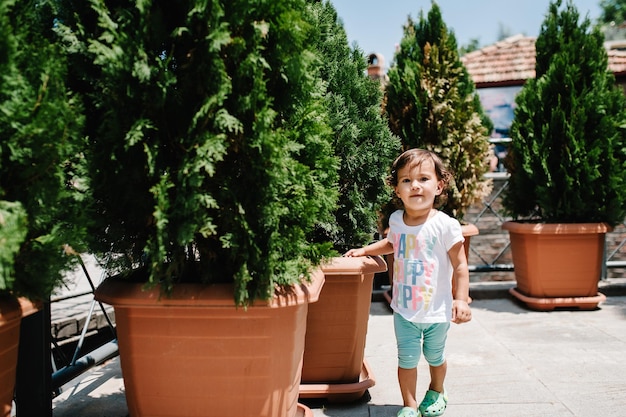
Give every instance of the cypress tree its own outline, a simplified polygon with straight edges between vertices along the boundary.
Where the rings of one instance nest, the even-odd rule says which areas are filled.
[[[318,226],[316,239],[330,241],[342,252],[351,247],[361,246],[369,242],[377,228],[378,212],[382,205],[390,198],[389,190],[385,182],[390,165],[399,152],[400,146],[399,139],[390,132],[387,120],[381,113],[381,105],[383,94],[380,83],[369,78],[366,73],[367,64],[366,59],[361,49],[349,47],[347,36],[334,8],[330,2],[311,1],[315,18],[314,24],[319,28],[315,44],[322,60],[321,75],[327,85],[325,104],[329,114],[329,124],[333,131],[333,150],[339,161],[339,193],[338,206],[334,213],[334,221]]]
[[[475,91],[475,87],[459,57],[454,33],[447,29],[438,6],[434,1],[427,17],[421,11],[417,22],[409,17],[405,26],[400,48],[395,57],[395,65],[390,69],[384,108],[389,117],[390,129],[401,138],[404,149],[419,147],[431,150],[439,154],[453,173],[454,179],[450,186],[441,210],[462,221],[468,207],[482,200],[491,191],[491,181],[484,178],[483,174],[488,170],[488,153],[489,149],[487,120]]]
[[[317,224],[331,221],[336,200],[337,162],[333,152],[324,99],[325,86],[319,75],[319,61],[309,39],[316,33],[305,0],[249,1],[161,0],[132,2],[59,0],[63,7],[57,28],[72,59],[73,88],[83,96],[88,110],[86,123],[90,146],[89,168],[94,204],[91,248],[99,253],[116,253],[110,267],[122,272],[143,265],[152,283],[162,283],[167,291],[178,281],[196,278],[202,282],[235,281],[237,305],[272,296],[276,287],[296,283],[330,250],[327,243],[311,243],[308,238]]]
[[[82,127],[82,108],[65,86],[66,60],[52,36],[54,2],[42,1],[2,1],[0,5],[0,239],[0,292],[7,291],[33,299],[48,299],[55,287],[63,281],[64,273],[76,263],[77,258],[64,254],[65,244],[80,249],[86,220],[82,217],[85,179],[81,170],[83,148]]]
[[[536,78],[528,80],[516,99],[515,117],[511,129],[512,142],[507,163],[511,176],[503,200],[505,210],[514,217],[535,217],[547,222],[604,222],[615,225],[623,221],[626,214],[626,131],[626,102],[622,91],[616,86],[614,77],[608,68],[607,54],[603,46],[603,37],[598,28],[592,28],[588,18],[582,19],[575,7],[569,0],[563,8],[561,0],[551,2],[536,42]]]

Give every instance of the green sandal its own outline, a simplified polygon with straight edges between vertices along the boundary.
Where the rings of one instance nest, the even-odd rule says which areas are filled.
[[[440,393],[436,391],[432,390],[428,390],[426,393],[424,398],[419,406],[419,410],[424,417],[432,417],[441,416],[445,412],[448,400],[446,393]]]
[[[421,415],[420,411],[410,407],[404,407],[398,412],[397,417],[421,417]]]

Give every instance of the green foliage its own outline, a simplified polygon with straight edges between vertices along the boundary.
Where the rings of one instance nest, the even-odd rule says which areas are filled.
[[[235,0],[226,2],[206,0],[117,2],[112,0],[60,0],[62,15],[57,29],[72,59],[72,87],[83,96],[88,113],[86,123],[91,149],[89,158],[94,221],[92,249],[99,253],[114,253],[112,268],[122,272],[144,265],[151,283],[163,283],[165,290],[192,275],[204,282],[233,281],[236,287],[235,302],[240,305],[273,295],[276,286],[286,286],[298,281],[329,252],[329,243],[311,243],[308,239],[317,224],[330,223],[336,200],[337,164],[333,151],[324,95],[326,87],[319,77],[320,62],[309,40],[316,31],[305,0]]]
[[[615,226],[626,216],[626,109],[626,101],[607,66],[607,55],[603,45],[603,37],[597,29],[590,30],[590,21],[586,18],[581,22],[575,6],[570,1],[561,9],[561,0],[551,2],[536,43],[536,79],[528,80],[516,99],[517,106],[511,132],[512,141],[509,151],[508,169],[511,175],[503,203],[508,213],[517,218],[533,216],[552,223],[606,222]]]
[[[63,273],[75,264],[76,258],[64,254],[64,245],[80,246],[84,223],[80,219],[82,194],[78,188],[82,174],[80,170],[82,142],[80,132],[82,120],[81,109],[64,85],[66,63],[58,48],[48,39],[53,23],[49,18],[51,5],[45,1],[3,1],[0,5],[0,241],[0,291],[10,291],[15,295],[45,300],[63,280]]]
[[[477,50],[480,49],[480,40],[477,38],[471,38],[466,45],[463,45],[459,47],[459,55],[462,56],[466,54]]]
[[[322,60],[321,74],[327,85],[325,105],[329,115],[329,122],[333,132],[333,150],[340,162],[339,173],[339,199],[334,219],[329,223],[319,225],[316,240],[332,241],[335,247],[343,251],[350,247],[361,246],[370,242],[377,227],[378,210],[389,198],[389,191],[385,181],[390,166],[400,149],[399,139],[392,135],[386,119],[381,114],[382,91],[380,82],[371,80],[366,74],[367,62],[362,50],[349,48],[346,33],[331,2],[312,1],[312,5],[315,18],[314,25],[320,29],[314,41]]]
[[[389,71],[389,82],[386,89],[385,109],[389,117],[391,130],[401,138],[404,149],[419,147],[431,150],[439,154],[454,174],[454,179],[448,190],[447,201],[441,209],[461,221],[470,205],[482,200],[491,191],[491,182],[483,177],[488,168],[488,153],[489,145],[485,123],[487,119],[482,109],[472,81],[459,58],[454,34],[448,30],[442,19],[439,7],[434,2],[426,18],[421,11],[417,23],[410,18],[405,26],[399,52],[395,56],[396,65]]]
[[[626,1],[622,0],[600,0],[599,4],[602,11],[600,18],[600,21],[608,24],[613,23],[619,24],[626,21]]]
[[[23,242],[26,237],[27,229],[26,214],[20,202],[11,202],[0,200],[0,244],[2,249],[0,252],[0,290],[5,290],[12,289],[15,278],[14,273],[15,269],[15,257],[18,253]]]

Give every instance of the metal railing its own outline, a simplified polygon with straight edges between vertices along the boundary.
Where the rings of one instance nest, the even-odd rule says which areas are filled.
[[[470,249],[470,272],[483,273],[506,271],[513,271],[514,269],[510,255],[510,242],[508,232],[501,229],[501,225],[510,218],[504,217],[501,203],[503,193],[508,185],[509,174],[504,171],[485,174],[494,181],[494,187],[491,194],[478,205],[469,210],[465,220],[476,225],[480,232],[479,236],[471,238]],[[608,271],[626,267],[626,221],[606,234],[606,240],[604,257],[605,259],[602,278],[607,279]],[[487,227],[481,227],[482,223],[487,223]]]
[[[62,386],[89,369],[102,363],[118,355],[118,350],[115,326],[104,305],[98,301],[94,297],[96,286],[81,256],[77,254],[81,268],[85,278],[89,284],[90,290],[84,292],[56,298],[51,300],[51,304],[62,301],[74,299],[87,295],[92,297],[90,303],[81,331],[76,343],[71,359],[69,359],[62,353],[62,349],[54,338],[52,340],[53,348],[60,354],[56,355],[62,360],[62,366],[58,367],[53,357],[52,362],[53,369],[52,378],[52,387],[55,393],[59,393]],[[95,349],[84,353],[83,349],[92,319],[95,313],[96,305],[104,318],[110,331],[110,337],[105,340],[105,342]],[[98,284],[104,279],[104,272],[102,272]]]
[[[42,304],[42,309],[21,319],[14,402],[16,417],[52,417],[52,398],[60,393],[61,387],[86,371],[118,355],[117,343],[114,324],[106,308],[93,297],[96,287],[80,256],[79,258],[81,269],[90,289],[86,291],[60,296]],[[75,339],[76,345],[70,358],[60,353],[62,349],[57,339],[52,334],[52,316],[53,306],[85,296],[90,297],[89,307],[86,312],[82,310],[78,312],[81,317],[82,329]],[[85,341],[90,335],[89,327],[98,307],[107,324],[109,335],[104,341],[89,351],[85,348]],[[55,360],[56,355],[61,361]]]

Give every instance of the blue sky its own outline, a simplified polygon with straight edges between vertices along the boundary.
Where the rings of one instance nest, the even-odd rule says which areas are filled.
[[[467,45],[471,39],[478,39],[481,47],[497,42],[502,27],[507,33],[514,34],[522,33],[528,36],[537,36],[549,6],[550,0],[438,0],[437,3],[441,9],[442,17],[448,28],[454,31],[458,45]],[[395,46],[402,39],[402,27],[406,22],[409,15],[416,20],[421,9],[427,14],[431,6],[431,0],[330,0],[342,20],[351,45],[356,42],[365,55],[374,52],[384,55],[386,68],[392,62]],[[574,4],[582,16],[588,15],[593,22],[600,16],[601,10],[599,4],[600,0],[573,0]]]

